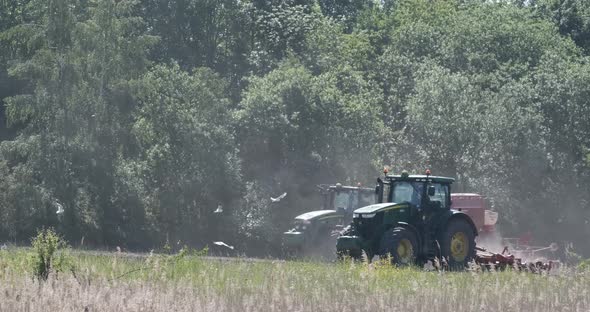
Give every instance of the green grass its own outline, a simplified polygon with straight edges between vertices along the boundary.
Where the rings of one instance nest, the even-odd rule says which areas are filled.
[[[27,310],[19,305],[25,297],[40,305],[27,308],[32,311],[45,311],[49,307],[60,308],[71,303],[78,308],[91,304],[98,310],[118,310],[127,303],[136,302],[128,309],[165,310],[235,311],[397,311],[562,311],[590,311],[590,272],[565,269],[558,273],[543,275],[518,272],[464,272],[460,273],[430,272],[414,269],[397,269],[387,265],[350,263],[337,264],[306,262],[265,261],[261,262],[212,260],[196,256],[171,256],[153,255],[146,258],[134,258],[116,254],[100,255],[72,252],[70,262],[73,269],[59,274],[40,286],[32,276],[31,264],[32,252],[26,249],[14,249],[0,252],[0,293],[20,294],[19,302],[13,294],[0,301],[0,310]]]

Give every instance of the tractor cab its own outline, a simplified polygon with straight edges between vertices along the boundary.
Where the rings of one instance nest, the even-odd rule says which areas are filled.
[[[418,211],[423,213],[436,212],[436,210],[446,209],[448,210],[451,204],[450,195],[450,186],[455,180],[451,178],[426,175],[412,175],[404,172],[400,175],[386,175],[384,179],[378,178],[376,191],[379,203],[407,203]]]
[[[333,210],[344,215],[352,215],[353,211],[358,208],[375,203],[375,194],[372,188],[366,188],[347,186],[343,186],[339,183],[332,185],[318,185],[323,199],[323,210]]]
[[[406,171],[399,175],[386,175],[377,181],[376,191],[378,204],[363,207],[354,211],[353,220],[349,227],[343,231],[337,242],[337,252],[339,256],[359,257],[363,251],[371,258],[375,255],[382,257],[389,257],[393,263],[400,265],[405,264],[420,263],[438,256],[447,257],[451,266],[459,267],[467,264],[475,255],[475,238],[477,230],[469,216],[462,212],[451,209],[451,186],[455,179],[447,177],[432,176],[428,169],[425,175],[409,175]]]

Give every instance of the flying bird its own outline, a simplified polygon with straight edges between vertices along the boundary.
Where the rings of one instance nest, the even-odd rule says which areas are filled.
[[[64,212],[63,206],[58,202],[55,202],[55,204],[57,207],[57,209],[56,214],[58,215],[62,215]]]
[[[275,198],[271,197],[271,202],[279,202],[286,197],[287,193],[285,192],[279,196]]]
[[[217,207],[217,209],[212,213],[219,214],[217,213],[222,213],[223,211],[223,209],[221,204],[220,203]]]
[[[212,243],[219,246],[222,246],[228,248],[232,250],[234,250],[234,246],[231,246],[221,241],[216,241]]]

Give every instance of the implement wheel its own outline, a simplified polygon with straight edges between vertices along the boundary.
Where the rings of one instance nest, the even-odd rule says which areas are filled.
[[[418,242],[417,238],[413,232],[403,227],[396,227],[385,232],[380,242],[380,252],[381,258],[390,259],[392,265],[405,266],[412,265],[416,263],[418,252]]]
[[[451,221],[448,225],[447,228],[443,235],[442,240],[441,252],[443,257],[447,260],[450,270],[462,270],[466,268],[469,262],[473,260],[475,256],[475,234],[470,224],[466,221],[461,219]]]

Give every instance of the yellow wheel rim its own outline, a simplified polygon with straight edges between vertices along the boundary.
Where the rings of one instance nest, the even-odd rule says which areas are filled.
[[[397,255],[401,263],[407,263],[411,262],[413,255],[413,247],[411,242],[407,239],[402,239],[399,244],[397,248]]]
[[[450,251],[452,259],[457,262],[463,262],[467,256],[469,248],[469,244],[466,233],[461,232],[457,232],[451,237]]]

